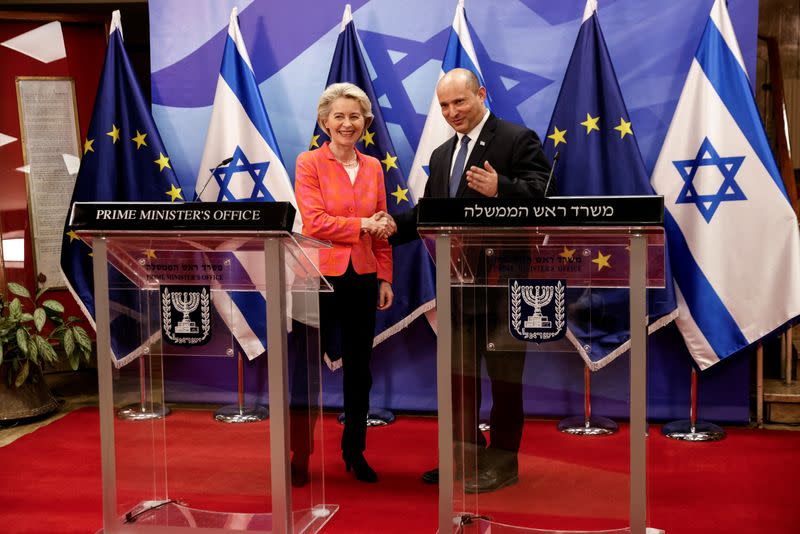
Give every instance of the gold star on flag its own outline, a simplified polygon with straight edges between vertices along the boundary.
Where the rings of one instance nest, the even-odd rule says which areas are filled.
[[[171,168],[169,164],[169,158],[164,155],[160,151],[160,155],[159,159],[155,160],[154,159],[154,163],[158,164],[160,168],[159,170],[162,171],[165,167],[167,168]]]
[[[147,249],[143,251],[143,252],[146,258],[153,259],[154,259],[158,256],[156,256],[156,251],[153,249]]]
[[[598,250],[598,257],[590,261],[598,265],[598,272],[602,270],[603,267],[611,268],[609,260],[612,254],[604,255]]]
[[[565,244],[563,247],[563,251],[557,255],[567,260],[572,259],[574,258],[574,254],[576,251],[576,249],[568,249]]]
[[[145,137],[148,135],[145,133],[140,133],[137,129],[136,132],[137,136],[131,139],[131,140],[137,143],[137,150],[142,146],[148,146],[146,142],[145,141]]]
[[[321,135],[313,135],[312,139],[309,145],[309,150],[313,148],[319,148],[318,140],[320,136]]]
[[[396,164],[396,160],[397,158],[396,156],[392,157],[387,151],[386,155],[386,159],[380,161],[385,164],[386,168],[386,172],[392,168],[398,168]]]
[[[567,130],[560,130],[554,126],[554,133],[546,137],[554,141],[554,146],[558,146],[559,143],[566,143],[565,136]]]
[[[70,238],[70,243],[75,240],[78,239],[79,239],[79,237],[74,231],[71,230],[65,234]]]
[[[397,190],[394,192],[389,193],[397,198],[397,203],[398,204],[402,201],[408,201],[407,195],[408,189],[405,189],[401,188],[399,184],[397,186]]]
[[[95,139],[89,139],[87,138],[85,143],[84,146],[84,156],[88,151],[94,152],[93,146],[94,140]]]
[[[112,129],[111,131],[106,133],[106,135],[110,136],[112,139],[112,143],[116,143],[119,139],[119,137],[120,129],[118,128],[112,123]]]
[[[171,184],[171,189],[164,194],[166,194],[171,197],[171,201],[173,202],[177,199],[182,199],[181,193],[182,189],[181,188],[177,188],[174,184]]]
[[[366,129],[365,132],[361,139],[362,140],[363,140],[365,144],[364,143],[365,148],[369,146],[371,144],[375,144],[373,140],[373,138],[375,134],[375,132],[370,132]]]
[[[622,118],[620,118],[620,122],[619,126],[615,127],[614,129],[620,132],[620,138],[622,139],[627,134],[633,135],[631,127],[631,122],[627,122]]]
[[[598,120],[599,122],[599,117],[592,117],[588,112],[586,115],[586,121],[579,123],[586,127],[586,131],[587,135],[593,130],[599,131]]]

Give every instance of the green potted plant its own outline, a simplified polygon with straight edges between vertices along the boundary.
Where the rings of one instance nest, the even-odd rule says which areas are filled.
[[[66,356],[72,369],[77,371],[81,358],[89,362],[92,352],[92,343],[85,329],[79,325],[81,318],[72,316],[65,317],[65,307],[55,299],[44,299],[47,289],[42,289],[33,296],[30,291],[22,285],[12,282],[7,285],[8,293],[14,297],[10,302],[0,302],[0,382],[2,389],[0,420],[36,416],[53,410],[58,405],[43,380],[42,365],[46,363],[56,363]]]

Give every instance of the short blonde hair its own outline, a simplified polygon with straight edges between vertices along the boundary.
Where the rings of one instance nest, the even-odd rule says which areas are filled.
[[[358,102],[360,106],[365,122],[365,129],[371,125],[374,116],[371,110],[371,103],[365,92],[357,86],[351,83],[334,83],[327,87],[323,92],[319,100],[317,116],[319,127],[330,137],[330,133],[322,122],[329,117],[331,105],[337,98],[349,98]]]

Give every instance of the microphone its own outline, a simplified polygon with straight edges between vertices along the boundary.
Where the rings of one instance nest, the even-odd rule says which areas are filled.
[[[550,171],[544,192],[544,198],[548,197],[549,186],[553,177],[556,164],[559,158],[560,152],[556,151],[553,157],[553,163],[551,167],[551,171]]]
[[[215,172],[221,167],[230,163],[233,159],[233,157],[228,157],[215,166],[211,171],[202,188],[198,194],[196,191],[193,201],[197,202],[200,201],[200,198],[208,185]]]

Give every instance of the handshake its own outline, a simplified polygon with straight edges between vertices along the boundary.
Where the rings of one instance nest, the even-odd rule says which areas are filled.
[[[366,232],[379,239],[386,239],[397,231],[397,226],[393,218],[387,213],[383,211],[379,211],[369,218],[361,218],[361,231]]]

